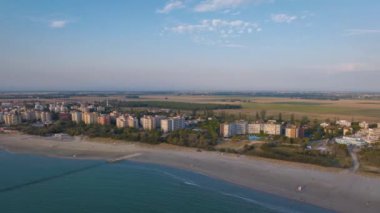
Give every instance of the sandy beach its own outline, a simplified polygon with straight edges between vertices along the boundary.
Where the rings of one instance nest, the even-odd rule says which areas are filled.
[[[131,143],[102,139],[91,139],[76,137],[71,140],[61,141],[56,139],[19,134],[0,134],[0,149],[11,152],[35,154],[56,157],[99,159],[109,160],[116,159],[122,159],[150,163],[154,163],[189,170],[254,189],[312,204],[339,212],[380,212],[380,178],[367,176],[351,173],[350,171],[331,168],[325,168],[317,166],[244,156],[203,151],[198,153],[196,149],[173,146],[165,144],[157,145],[150,145],[138,143]],[[302,192],[296,191],[299,185],[304,186]]]

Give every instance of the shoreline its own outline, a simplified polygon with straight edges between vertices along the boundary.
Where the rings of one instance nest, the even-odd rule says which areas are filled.
[[[0,148],[13,153],[37,154],[52,157],[60,157],[74,159],[110,160],[130,156],[127,160],[145,163],[150,163],[188,170],[245,187],[321,207],[339,212],[378,212],[380,205],[380,178],[351,173],[346,170],[334,168],[327,168],[313,165],[275,160],[256,157],[206,151],[198,152],[193,148],[180,147],[166,144],[153,145],[129,142],[122,142],[106,139],[91,139],[76,137],[72,140],[62,141],[50,138],[18,134],[0,134]],[[299,185],[305,186],[301,193],[296,190]]]

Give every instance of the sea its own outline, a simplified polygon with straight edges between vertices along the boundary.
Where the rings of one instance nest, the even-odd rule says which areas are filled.
[[[203,213],[217,212],[236,213],[244,212],[267,213],[277,212],[292,213],[297,212],[318,213],[331,211],[311,205],[262,192],[246,188],[200,174],[165,166],[127,161],[111,164],[98,160],[85,160],[54,158],[22,154],[14,154],[0,150],[0,213],[22,213],[26,212],[47,213],[63,213],[82,212],[95,213],[142,212],[163,212],[184,213],[188,212]]]

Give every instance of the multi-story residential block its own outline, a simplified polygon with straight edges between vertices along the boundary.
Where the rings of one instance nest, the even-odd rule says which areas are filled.
[[[84,114],[84,120],[83,118],[84,123],[88,125],[95,124],[97,123],[98,114],[94,112],[91,113],[87,112],[85,113]]]
[[[82,116],[82,112],[77,111],[73,111],[72,113],[71,111],[71,120],[76,123],[79,123],[83,121]]]
[[[286,127],[285,132],[285,136],[289,138],[303,138],[304,136],[304,131],[302,127],[298,127],[293,125]]]
[[[117,128],[126,128],[128,127],[128,123],[126,117],[123,115],[116,118],[116,124]]]
[[[139,128],[139,122],[137,118],[133,116],[129,115],[127,118],[128,127],[131,128]]]
[[[262,123],[254,123],[252,124],[248,124],[248,134],[259,134],[264,131],[264,124]]]
[[[272,135],[281,135],[282,129],[282,125],[280,124],[270,123],[266,123],[265,125],[264,123],[264,127],[263,131],[265,134]]]
[[[220,125],[220,135],[226,138],[234,136],[236,133],[236,129],[234,123],[225,123]]]
[[[235,131],[237,132],[234,132],[238,135],[243,135],[247,134],[247,130],[248,124],[246,121],[239,121],[234,123],[235,127]]]
[[[110,116],[108,115],[102,114],[98,116],[97,119],[97,123],[100,125],[110,125]]]
[[[175,117],[164,119],[161,120],[161,130],[165,133],[173,131],[180,129],[183,129],[185,126],[185,119],[182,117],[179,116]]]
[[[18,114],[14,113],[6,113],[8,114],[4,114],[3,117],[5,124],[5,125],[10,126],[19,124],[21,121],[21,120]]]
[[[42,123],[51,123],[52,121],[52,117],[50,112],[41,112],[40,115],[40,119]]]
[[[36,113],[33,111],[31,110],[27,110],[20,113],[21,117],[21,120],[26,121],[32,121],[36,120]]]
[[[140,120],[141,125],[144,130],[151,130],[156,129],[156,120],[154,116],[143,116]]]

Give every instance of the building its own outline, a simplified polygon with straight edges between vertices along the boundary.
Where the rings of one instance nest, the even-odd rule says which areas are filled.
[[[153,130],[157,128],[156,125],[156,121],[155,117],[151,116],[145,116],[147,115],[143,116],[140,120],[141,125],[144,130]]]
[[[239,121],[234,123],[235,127],[235,134],[239,135],[243,135],[247,134],[247,129],[248,123],[245,121]]]
[[[24,111],[20,113],[21,117],[21,120],[26,121],[32,121],[36,120],[36,115],[34,111],[28,110],[26,111]]]
[[[219,127],[220,131],[220,136],[225,137],[229,137],[229,130],[228,132],[229,128],[229,124],[225,123],[221,124],[220,125],[220,129]]]
[[[51,123],[52,121],[52,117],[50,112],[41,112],[40,115],[40,121],[43,123]]]
[[[297,127],[293,125],[291,126],[286,127],[285,132],[285,136],[289,138],[303,138],[304,136],[304,129],[301,127]]]
[[[353,128],[349,127],[344,127],[343,130],[343,134],[344,136],[353,134]]]
[[[343,137],[341,138],[337,138],[335,139],[336,143],[340,144],[351,145],[358,146],[362,146],[367,145],[367,141],[366,143],[363,139],[354,137]]]
[[[174,117],[166,119],[162,119],[161,122],[161,130],[165,133],[173,131],[180,129],[183,129],[185,126],[185,119],[183,117],[177,116],[178,117]]]
[[[130,114],[127,118],[127,123],[129,128],[139,128],[139,122],[137,118],[133,116],[130,116]]]
[[[266,123],[265,125],[264,123],[264,128],[263,130],[264,134],[273,135],[281,135],[282,129],[282,125],[280,124],[270,123]]]
[[[97,120],[98,114],[94,112],[90,113],[91,112],[86,112],[82,115],[84,115],[83,118],[83,120],[86,125],[96,124],[97,122]]]
[[[59,116],[59,120],[66,121],[72,120],[71,119],[71,114],[67,112],[60,112],[58,116]]]
[[[330,126],[330,124],[326,122],[324,122],[319,125],[323,128],[328,128],[326,127]]]
[[[359,123],[359,127],[363,129],[368,129],[369,128],[369,124],[367,122],[363,121]]]
[[[97,119],[97,123],[100,125],[110,125],[110,116],[105,114],[102,114],[98,116]]]
[[[82,116],[82,112],[76,111],[72,112],[71,113],[71,120],[76,123],[79,123],[83,121]]]
[[[262,123],[254,123],[252,124],[248,124],[248,134],[262,134],[260,133],[264,131],[264,124]]]
[[[4,118],[5,125],[9,126],[16,125],[20,123],[21,123],[20,118],[18,115],[19,114],[13,113],[9,113],[4,115],[3,116],[3,120]]]
[[[336,124],[342,127],[351,127],[351,122],[350,122],[346,120],[340,120],[336,121]]]
[[[116,124],[117,128],[126,128],[128,127],[128,123],[125,116],[123,115],[116,118]]]

